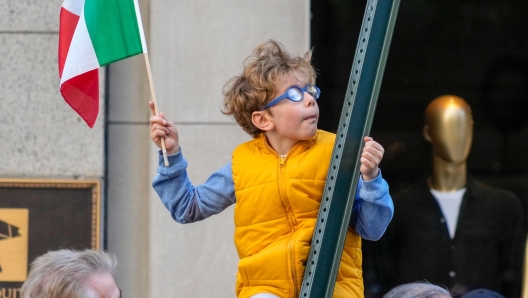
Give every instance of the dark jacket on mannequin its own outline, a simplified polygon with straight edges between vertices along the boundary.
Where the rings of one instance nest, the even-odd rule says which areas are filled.
[[[374,279],[381,288],[380,292],[385,292],[400,284],[426,280],[431,283],[446,286],[456,296],[478,288],[485,288],[499,292],[508,297],[520,298],[524,249],[526,237],[523,207],[516,195],[510,192],[490,187],[468,176],[465,194],[462,200],[454,239],[450,238],[445,218],[437,201],[431,193],[426,178],[410,188],[393,196],[395,211],[394,217],[385,234],[378,243],[372,242],[365,246],[365,255],[373,269],[365,268],[365,273],[372,272],[372,276],[365,279],[366,284]]]

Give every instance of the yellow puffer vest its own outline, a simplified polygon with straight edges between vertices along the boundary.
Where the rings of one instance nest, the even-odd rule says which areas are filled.
[[[234,240],[240,259],[238,267],[236,292],[238,297],[247,298],[260,293],[269,293],[284,298],[297,298],[299,294],[327,174],[336,135],[319,130],[312,140],[299,142],[293,147],[285,158],[281,158],[268,144],[263,134],[251,141],[242,144],[233,151],[232,167],[236,198],[235,213],[235,231]],[[353,229],[349,228],[344,248],[333,297],[340,298],[363,297],[361,239]]]

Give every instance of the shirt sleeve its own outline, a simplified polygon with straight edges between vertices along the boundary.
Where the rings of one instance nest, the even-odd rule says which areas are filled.
[[[361,237],[367,240],[376,241],[380,239],[392,219],[394,212],[394,207],[392,199],[390,195],[387,182],[382,178],[380,169],[378,176],[372,180],[368,181],[363,181],[362,177],[359,178],[358,184],[355,196],[350,222],[350,226],[354,228]]]
[[[169,210],[173,219],[179,223],[185,224],[199,221],[218,213],[235,203],[234,183],[232,178],[231,163],[229,163],[211,175],[206,182],[200,185],[194,186],[189,179],[186,171],[187,163],[181,151],[176,154],[168,157],[170,165],[165,167],[163,161],[163,157],[159,155],[158,173],[152,181],[152,186],[157,193],[165,207]]]

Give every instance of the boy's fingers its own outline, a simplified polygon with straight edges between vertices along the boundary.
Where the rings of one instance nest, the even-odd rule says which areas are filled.
[[[163,119],[158,116],[152,116],[148,119],[150,120],[150,125],[153,126],[156,124],[163,125],[163,126],[167,124],[166,120]]]
[[[385,150],[383,148],[378,142],[374,141],[372,137],[370,137],[366,136],[365,138],[364,136],[365,146],[366,147],[368,146],[373,147],[381,151]]]
[[[158,116],[154,115],[149,118],[151,126],[157,123],[162,125],[165,126],[169,123],[167,120],[165,120],[163,116],[164,116],[163,113],[160,113],[160,116]]]
[[[160,136],[159,132],[161,131],[158,130],[154,130],[156,131],[151,131],[150,135],[151,139],[157,142],[161,136]]]
[[[366,152],[362,154],[362,158],[363,158],[374,164],[379,164],[381,160],[381,157],[371,153],[367,152]]]
[[[364,157],[361,158],[361,159],[363,166],[367,167],[368,168],[374,168],[375,166],[375,164],[371,162],[371,161]]]
[[[366,149],[368,148],[372,148],[381,152],[384,152],[384,148],[378,143],[374,141],[369,141],[371,142],[366,143],[364,148]]]
[[[363,151],[364,152],[368,152],[374,155],[383,155],[384,153],[384,149],[382,147],[366,146]]]
[[[159,129],[157,130],[153,130],[151,133],[151,138],[161,138],[165,139],[169,137],[169,135],[166,131]]]
[[[381,162],[383,155],[378,153],[369,153],[362,155],[362,156],[368,159],[372,162],[376,162],[374,163],[379,164]]]
[[[375,147],[373,144],[368,144],[363,148],[363,152],[376,152],[381,151],[380,148]]]
[[[370,160],[376,158],[376,157],[373,153],[365,151],[365,152],[362,153],[362,157],[366,158]]]
[[[164,126],[156,123],[152,125],[152,129],[151,129],[152,131],[159,130],[163,131],[164,132],[168,135],[170,134],[170,130],[165,126]]]

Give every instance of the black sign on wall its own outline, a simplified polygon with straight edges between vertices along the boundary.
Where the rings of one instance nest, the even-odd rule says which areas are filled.
[[[31,262],[37,257],[51,250],[64,249],[99,249],[101,236],[100,229],[100,181],[74,180],[23,180],[5,179],[0,181],[0,297],[20,297],[20,287],[26,279]]]

